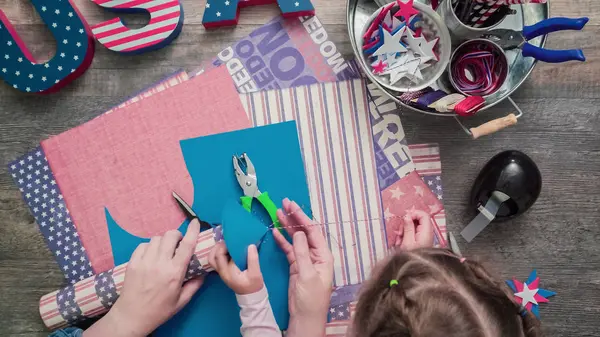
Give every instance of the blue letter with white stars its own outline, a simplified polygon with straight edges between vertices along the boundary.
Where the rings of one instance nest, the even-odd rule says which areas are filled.
[[[90,30],[86,22],[77,9],[69,0],[30,0],[57,41],[57,48],[55,56],[50,60],[44,63],[37,63],[2,11],[0,9],[0,77],[15,89],[25,92],[38,93],[49,93],[57,91],[85,72],[91,63],[94,55],[94,41]]]
[[[296,17],[314,15],[314,8],[310,0],[207,0],[203,20],[203,25],[207,28],[236,25],[238,21],[240,8],[271,3],[278,3],[284,17]]]

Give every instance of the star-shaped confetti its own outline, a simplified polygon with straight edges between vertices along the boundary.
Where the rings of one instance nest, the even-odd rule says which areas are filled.
[[[399,9],[394,16],[398,18],[400,18],[404,21],[408,21],[413,15],[419,14],[419,11],[414,8],[413,5],[414,0],[409,0],[406,2],[402,2],[402,0],[397,0],[397,4],[399,7]]]
[[[373,66],[373,71],[375,74],[379,74],[383,73],[387,64],[382,61],[384,60],[380,60],[374,65]]]
[[[389,53],[406,52],[407,48],[405,46],[401,41],[402,36],[404,32],[403,30],[398,31],[397,33],[392,35],[387,31],[381,28],[380,31],[383,37],[383,44],[380,48],[375,51],[373,55],[375,56]]]
[[[533,270],[526,281],[522,283],[515,278],[505,281],[515,294],[515,300],[529,311],[532,312],[539,320],[539,304],[549,302],[548,298],[556,295],[556,293],[539,287],[540,280],[535,269]]]

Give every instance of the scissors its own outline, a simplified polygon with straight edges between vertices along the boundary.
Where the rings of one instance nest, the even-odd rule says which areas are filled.
[[[189,220],[197,219],[201,225],[201,231],[213,228],[219,226],[218,224],[212,225],[205,221],[201,220],[193,210],[190,205],[181,198],[176,192],[172,192],[173,196],[184,213]],[[268,232],[268,229],[263,236],[256,242],[257,251],[260,251],[261,246],[265,239]]]
[[[213,225],[212,225],[205,221],[201,220],[188,203],[183,200],[177,193],[173,191],[172,194],[174,198],[186,216],[189,221],[196,219],[200,222],[201,227],[201,231],[213,228],[214,227],[218,226],[217,224]]]
[[[484,35],[483,37],[497,43],[504,49],[522,49],[522,53],[524,57],[532,57],[538,60],[549,63],[560,63],[573,60],[576,61],[585,61],[586,59],[581,49],[567,50],[551,50],[537,47],[527,42],[534,38],[557,31],[570,30],[581,30],[587,23],[590,19],[586,17],[575,19],[560,17],[556,17],[540,21],[534,25],[524,27],[522,31],[518,31],[507,29],[495,29]]]
[[[251,212],[252,201],[256,199],[263,205],[270,217],[275,228],[282,228],[277,218],[277,212],[278,208],[269,196],[267,192],[261,192],[258,187],[256,171],[252,162],[247,154],[243,153],[240,157],[233,155],[233,165],[236,177],[241,188],[242,188],[244,195],[240,198],[242,205],[247,211]],[[245,172],[242,167],[245,167]]]
[[[452,232],[448,232],[449,241],[449,245],[452,252],[456,255],[460,257],[462,257],[462,254],[457,242]]]

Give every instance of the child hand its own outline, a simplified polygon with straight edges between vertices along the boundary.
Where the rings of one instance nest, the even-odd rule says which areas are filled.
[[[209,260],[210,265],[217,271],[224,283],[238,295],[245,295],[255,293],[261,290],[264,285],[263,277],[260,269],[258,252],[255,245],[248,246],[247,268],[245,271],[241,271],[229,256],[224,242],[219,242],[210,253]]]
[[[403,219],[403,229],[401,241],[399,245],[401,250],[410,250],[418,248],[432,247],[434,242],[433,225],[431,221],[431,217],[427,212],[415,210],[407,212]]]

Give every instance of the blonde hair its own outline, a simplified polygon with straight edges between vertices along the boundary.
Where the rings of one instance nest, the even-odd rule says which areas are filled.
[[[353,322],[353,335],[357,337],[528,337],[539,337],[543,336],[538,320],[529,312],[523,315],[520,305],[515,302],[512,291],[503,281],[499,281],[490,275],[481,264],[471,260],[462,260],[448,250],[430,248],[396,253],[380,264],[369,281],[364,284],[361,290]]]

